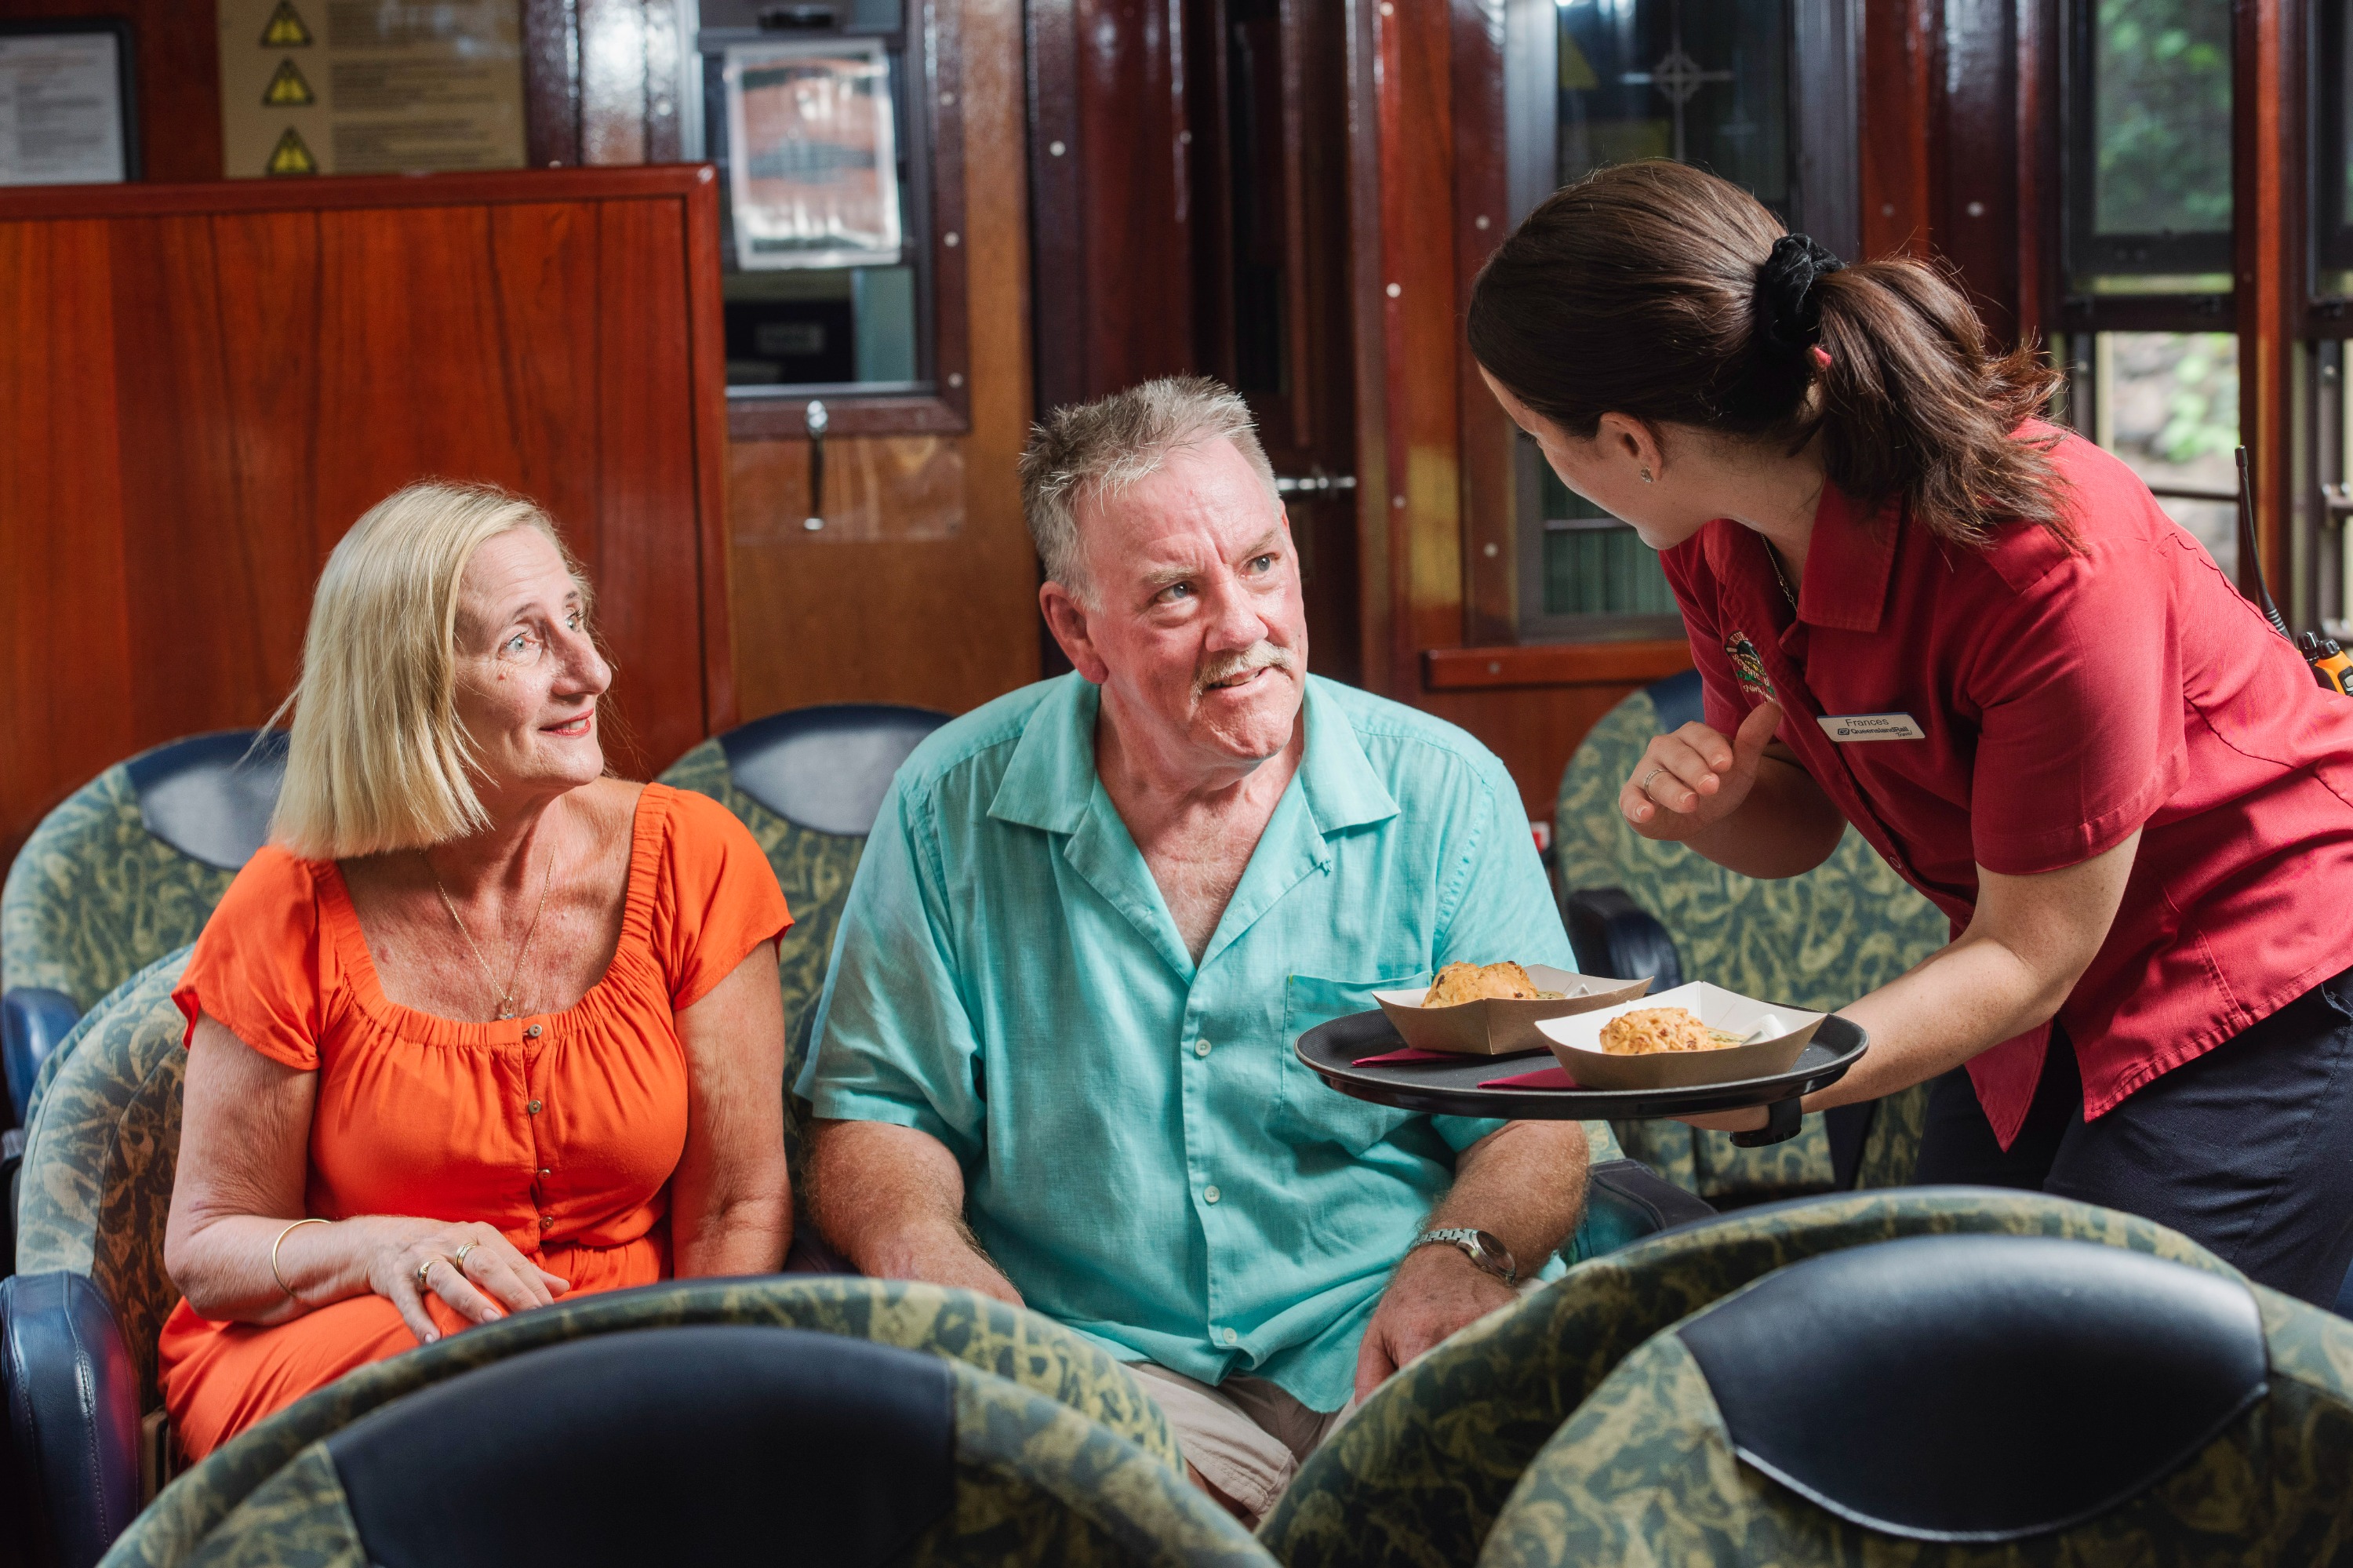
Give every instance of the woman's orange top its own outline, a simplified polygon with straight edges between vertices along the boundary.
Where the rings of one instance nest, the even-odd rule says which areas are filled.
[[[635,810],[623,926],[606,975],[570,1010],[490,1022],[462,1022],[397,1005],[385,995],[339,867],[266,847],[241,871],[201,935],[174,996],[192,1028],[202,1011],[268,1058],[319,1075],[311,1131],[305,1213],[326,1219],[388,1213],[493,1224],[522,1253],[572,1284],[571,1295],[649,1283],[670,1276],[669,1187],[689,1132],[688,1065],[674,1017],[729,975],[757,945],[782,933],[791,920],[772,869],[748,831],[716,801],[657,784],[645,788]],[[352,1298],[273,1327],[206,1321],[181,1302],[162,1331],[160,1376],[176,1438],[192,1459],[345,1372],[417,1343],[386,1298]],[[445,1334],[466,1325],[436,1297],[427,1301]]]

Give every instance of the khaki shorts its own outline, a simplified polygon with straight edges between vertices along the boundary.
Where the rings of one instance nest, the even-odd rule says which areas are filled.
[[[1216,1489],[1243,1511],[1245,1522],[1254,1529],[1287,1488],[1303,1460],[1332,1434],[1354,1407],[1333,1413],[1314,1412],[1270,1380],[1232,1376],[1217,1385],[1207,1384],[1149,1361],[1124,1362],[1167,1416],[1185,1459]]]

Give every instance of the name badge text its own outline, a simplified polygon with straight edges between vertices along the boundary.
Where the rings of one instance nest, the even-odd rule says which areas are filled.
[[[1891,713],[1820,716],[1818,722],[1831,739],[1841,744],[1873,741],[1925,739],[1925,732],[1909,714]]]

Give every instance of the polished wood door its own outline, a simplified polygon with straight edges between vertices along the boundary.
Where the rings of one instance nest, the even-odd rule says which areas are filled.
[[[392,490],[423,476],[499,482],[549,508],[600,587],[599,627],[617,665],[610,756],[622,772],[647,778],[734,715],[721,500],[724,443],[714,197],[708,169],[672,167],[16,192],[0,197],[0,849],[11,854],[47,808],[108,765],[154,743],[205,730],[260,724],[292,685],[314,577],[333,544],[364,510]]]

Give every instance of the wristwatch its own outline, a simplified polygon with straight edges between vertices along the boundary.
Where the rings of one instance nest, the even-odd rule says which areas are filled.
[[[1416,1236],[1407,1249],[1409,1253],[1429,1244],[1449,1244],[1460,1248],[1476,1266],[1509,1285],[1516,1284],[1517,1273],[1515,1258],[1506,1245],[1491,1233],[1474,1228],[1456,1227],[1428,1230]]]

